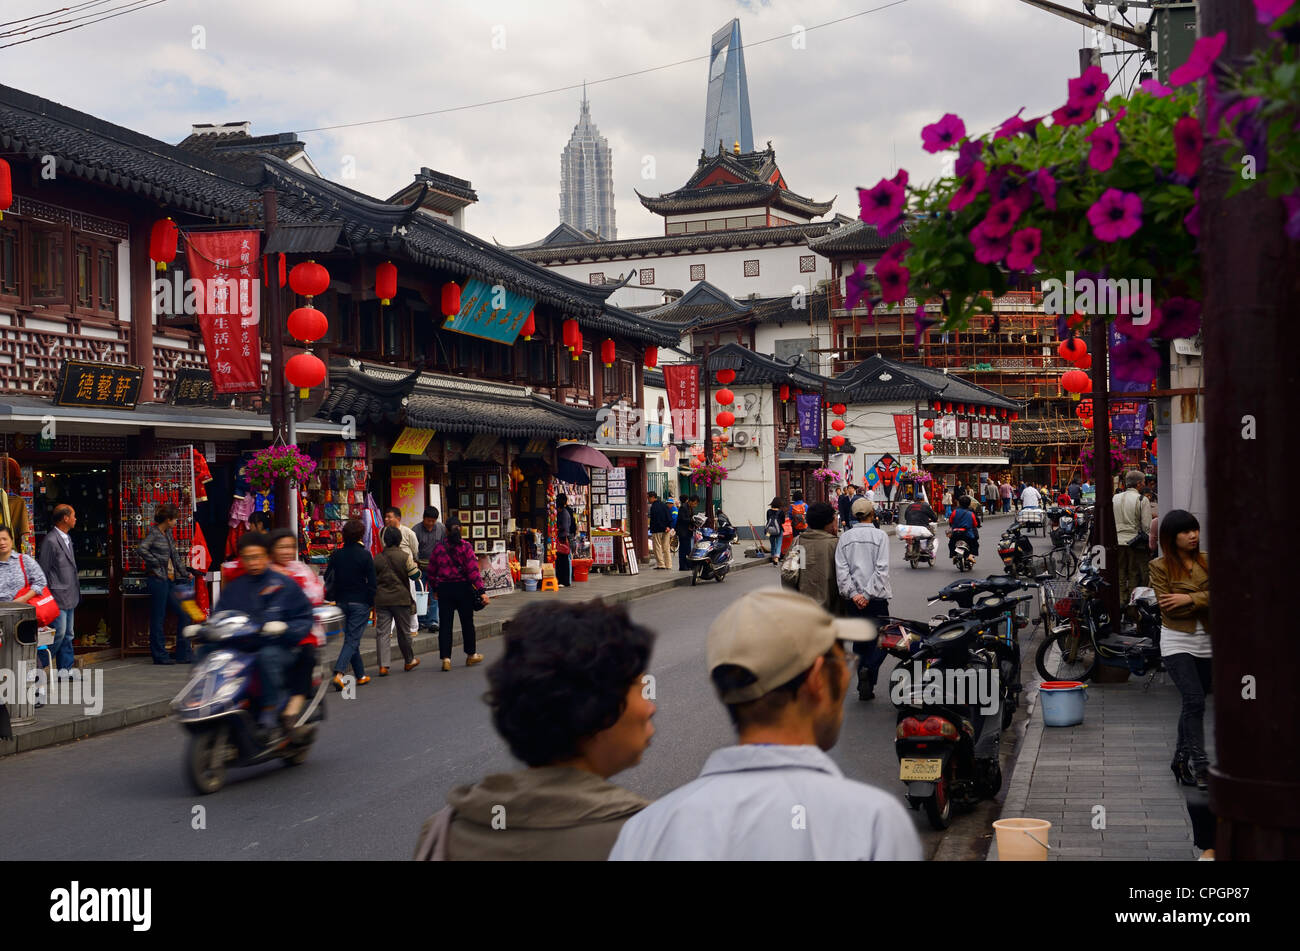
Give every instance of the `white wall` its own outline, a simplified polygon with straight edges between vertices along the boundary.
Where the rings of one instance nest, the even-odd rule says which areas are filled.
[[[1198,397],[1185,399],[1177,398],[1157,400],[1157,436],[1158,440],[1157,473],[1158,511],[1163,514],[1176,509],[1183,509],[1192,513],[1201,525],[1201,550],[1210,551],[1210,527],[1208,519],[1207,472],[1204,438],[1204,398]],[[1171,389],[1200,387],[1204,382],[1202,357],[1177,355],[1170,344]]]

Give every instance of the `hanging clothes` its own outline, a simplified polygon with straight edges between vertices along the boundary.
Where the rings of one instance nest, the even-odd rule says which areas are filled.
[[[205,458],[197,449],[191,449],[195,481],[195,503],[206,502],[208,498],[206,484],[212,481],[212,476]]]

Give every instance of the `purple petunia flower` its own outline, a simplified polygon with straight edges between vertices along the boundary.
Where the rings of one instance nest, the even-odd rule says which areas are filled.
[[[900,169],[891,181],[901,189],[905,189],[909,181],[909,174],[906,169]]]
[[[945,150],[966,136],[965,124],[957,115],[949,113],[944,115],[939,121],[923,128],[922,132],[923,148],[928,152],[933,153]]]
[[[1265,25],[1270,24],[1287,12],[1295,0],[1253,0],[1256,10],[1257,22]]]
[[[958,156],[954,165],[954,172],[957,177],[965,177],[979,158],[985,145],[981,139],[974,139],[961,144]]]
[[[978,263],[995,263],[1002,260],[1010,250],[1011,243],[1009,236],[996,237],[988,235],[982,222],[969,232],[969,237],[975,247],[975,258]]]
[[[866,263],[861,263],[846,279],[846,293],[845,306],[849,311],[860,307],[863,300],[870,297],[871,290],[869,277]]]
[[[1037,170],[1030,175],[1034,187],[1042,199],[1045,206],[1048,210],[1056,210],[1056,202],[1055,197],[1057,184],[1051,172],[1045,168]]]
[[[950,211],[959,211],[968,205],[983,191],[986,181],[986,171],[984,163],[976,161],[971,169],[971,174],[963,180],[959,187],[949,200],[948,207]]]
[[[1156,98],[1162,98],[1173,93],[1171,88],[1160,83],[1157,79],[1152,78],[1143,81],[1138,87],[1142,91]]]
[[[901,266],[893,258],[883,258],[876,264],[875,273],[880,283],[882,291],[882,299],[884,303],[898,303],[905,299],[907,295],[910,272],[907,268]]]
[[[1111,187],[1088,209],[1087,216],[1097,240],[1110,242],[1129,237],[1141,227],[1142,202],[1140,196],[1134,193],[1126,193]]]
[[[883,179],[871,189],[858,189],[860,202],[860,219],[868,224],[879,227],[900,216],[905,202],[906,195],[904,189],[890,180]]]
[[[1257,114],[1249,113],[1242,116],[1236,124],[1236,133],[1242,142],[1243,154],[1253,156],[1255,160],[1255,169],[1257,174],[1262,174],[1266,171],[1268,163],[1268,146],[1267,125]]]
[[[1145,340],[1152,336],[1162,323],[1163,317],[1161,310],[1155,306],[1153,301],[1145,301],[1147,313],[1136,320],[1130,312],[1129,303],[1125,297],[1119,301],[1119,314],[1115,317],[1114,325],[1115,329],[1130,339]]]
[[[985,235],[991,238],[1000,239],[1008,235],[1011,229],[1022,213],[1019,204],[1013,199],[1007,198],[993,204],[981,226]]]
[[[1218,119],[1231,126],[1237,122],[1243,113],[1255,113],[1263,103],[1262,97],[1253,96],[1239,99],[1231,105],[1224,109]]]
[[[1086,124],[1092,118],[1096,107],[1084,101],[1071,98],[1066,104],[1051,113],[1055,124],[1065,126]]]
[[[1209,74],[1214,62],[1221,53],[1226,43],[1226,31],[1219,31],[1218,33],[1198,39],[1188,59],[1184,64],[1173,70],[1170,76],[1170,87],[1179,87],[1203,78]]]
[[[1287,217],[1285,232],[1290,240],[1300,240],[1300,190],[1282,198]]]
[[[1011,237],[1011,249],[1006,258],[1006,265],[1010,268],[1018,270],[1027,270],[1032,267],[1035,258],[1041,251],[1041,229],[1029,227],[1017,230]]]
[[[1154,380],[1159,372],[1161,361],[1159,353],[1147,342],[1138,340],[1128,340],[1110,349],[1109,355],[1111,370],[1115,379],[1130,382],[1148,384]]]
[[[1190,115],[1179,118],[1174,126],[1174,136],[1177,156],[1175,170],[1178,175],[1194,176],[1199,168],[1203,137],[1199,118]]]
[[[1098,66],[1092,64],[1081,76],[1068,80],[1068,100],[1081,102],[1089,107],[1090,111],[1094,111],[1104,98],[1109,85],[1110,80],[1106,73]]]
[[[1195,204],[1184,217],[1183,222],[1184,226],[1188,233],[1199,238],[1199,187],[1193,193]]]
[[[1163,317],[1160,327],[1160,336],[1165,339],[1189,338],[1194,336],[1199,332],[1201,324],[1201,304],[1195,300],[1175,296],[1165,301],[1160,311]]]
[[[1101,172],[1108,171],[1112,166],[1120,146],[1119,136],[1115,128],[1115,123],[1111,121],[1098,126],[1086,139],[1093,144],[1088,157],[1088,165],[1095,171]]]
[[[884,253],[882,260],[892,260],[900,264],[906,253],[912,246],[910,241],[905,239],[891,245]]]

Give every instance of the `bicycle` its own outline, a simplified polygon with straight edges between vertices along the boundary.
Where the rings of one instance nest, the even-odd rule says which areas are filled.
[[[1138,625],[1116,631],[1099,593],[1106,583],[1095,566],[1086,561],[1079,572],[1079,582],[1046,581],[1041,585],[1040,611],[1045,623],[1045,637],[1036,654],[1035,661],[1039,674],[1047,681],[1086,681],[1093,676],[1099,663],[1125,667],[1138,676],[1163,669],[1159,645],[1160,613],[1154,597],[1147,600],[1135,600],[1139,618]]]

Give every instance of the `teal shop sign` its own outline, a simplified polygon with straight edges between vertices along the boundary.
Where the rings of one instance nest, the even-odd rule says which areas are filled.
[[[507,291],[499,285],[491,285],[474,278],[468,282],[461,295],[461,311],[453,318],[447,318],[442,325],[444,329],[509,345],[513,345],[525,320],[535,304],[535,300]]]

